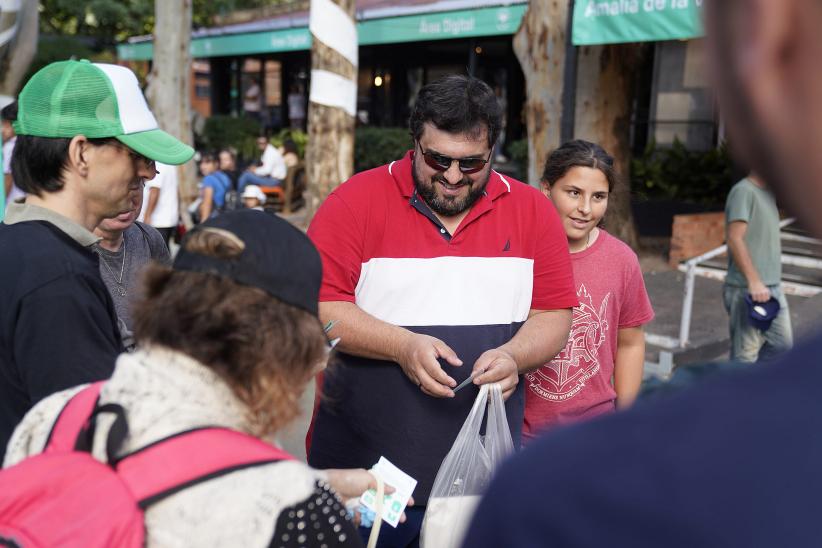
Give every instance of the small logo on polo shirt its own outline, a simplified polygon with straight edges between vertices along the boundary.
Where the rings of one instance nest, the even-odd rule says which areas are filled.
[[[506,242],[504,246],[502,251],[510,251],[510,237]]]

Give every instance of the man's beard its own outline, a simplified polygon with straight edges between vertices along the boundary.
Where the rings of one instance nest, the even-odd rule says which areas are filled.
[[[433,176],[428,182],[424,182],[418,172],[415,159],[412,171],[416,192],[425,202],[434,213],[448,217],[457,215],[469,209],[483,194],[490,176],[490,169],[482,180],[474,180],[464,175],[459,184],[467,184],[470,192],[464,197],[438,195],[436,185],[441,181],[447,182],[443,174],[439,173]]]

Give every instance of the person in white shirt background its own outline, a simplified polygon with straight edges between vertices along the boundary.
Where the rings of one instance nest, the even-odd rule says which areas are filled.
[[[157,175],[153,179],[145,183],[142,209],[138,220],[156,228],[162,236],[167,246],[177,226],[179,218],[178,177],[177,167],[156,162]]]
[[[286,176],[287,168],[283,156],[278,149],[271,144],[265,136],[260,136],[257,140],[258,149],[262,152],[261,165],[257,166],[250,166],[247,171],[240,176],[238,183],[238,191],[242,192],[246,185],[253,184],[260,186],[281,186]]]

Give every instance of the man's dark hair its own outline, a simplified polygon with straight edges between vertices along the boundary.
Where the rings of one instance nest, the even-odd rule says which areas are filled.
[[[60,191],[64,187],[63,173],[68,157],[69,146],[72,139],[68,138],[53,138],[25,135],[18,135],[15,144],[11,162],[11,171],[15,185],[28,194],[33,194],[39,196],[44,192],[48,193]],[[87,139],[89,143],[95,146],[102,146],[116,140],[112,138]]]
[[[11,122],[16,121],[17,117],[18,109],[18,105],[17,101],[13,101],[13,102],[5,106],[0,112],[0,119]]]
[[[497,139],[501,130],[502,116],[502,109],[492,89],[483,81],[473,77],[461,75],[450,75],[437,80],[423,87],[420,91],[409,119],[410,132],[413,139],[417,142],[422,135],[425,123],[430,123],[440,130],[457,134],[462,133],[478,137],[486,127],[489,146],[493,146]]]
[[[199,162],[214,162],[218,161],[217,153],[212,151],[205,151],[207,152],[202,152],[200,158]]]
[[[291,152],[298,155],[298,148],[294,140],[290,139],[283,140],[283,149],[286,153]]]
[[[65,138],[51,138],[23,135],[18,135],[16,141],[11,161],[11,171],[15,185],[28,194],[33,194],[39,196],[43,193],[57,192],[63,188],[64,182],[62,176],[67,159],[69,146],[71,139]]]

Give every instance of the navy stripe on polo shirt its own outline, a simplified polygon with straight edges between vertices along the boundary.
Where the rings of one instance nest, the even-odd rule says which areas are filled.
[[[571,308],[577,304],[565,235],[552,204],[534,188],[492,172],[485,192],[450,238],[444,236],[442,224],[415,202],[411,153],[401,160],[357,175],[334,191],[316,214],[308,233],[321,253],[324,270],[320,301],[350,301],[380,320],[443,340],[465,363],[459,368],[440,360],[444,370],[458,382],[468,377],[478,356],[511,340],[531,310]],[[317,468],[371,467],[383,455],[420,482],[414,494],[418,504],[425,504],[438,469],[469,412],[478,391],[473,385],[446,399],[429,397],[408,379],[396,363],[342,354],[325,374],[323,399],[315,420],[309,462]],[[519,442],[524,404],[522,383],[505,404],[514,443]]]

